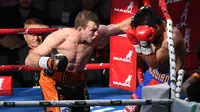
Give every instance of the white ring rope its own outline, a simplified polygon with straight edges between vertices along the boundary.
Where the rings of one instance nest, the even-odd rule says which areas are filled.
[[[174,47],[173,34],[173,24],[171,19],[167,19],[167,33],[168,43],[169,55],[170,71],[170,80],[171,94],[171,98],[175,98],[176,86],[176,62],[175,51]]]
[[[180,98],[181,87],[182,85],[185,72],[182,68],[181,70],[178,71],[178,74],[176,86],[176,92],[175,96],[176,98]]]
[[[116,100],[71,100],[53,101],[0,101],[0,107],[25,107],[23,106],[30,107],[36,107],[40,106],[45,107],[65,107],[82,106],[107,106],[111,105],[114,106],[131,105],[148,105],[157,104],[161,105],[172,104],[173,102],[173,100],[171,99],[148,99],[150,100],[144,99],[130,99],[122,100],[118,99]]]

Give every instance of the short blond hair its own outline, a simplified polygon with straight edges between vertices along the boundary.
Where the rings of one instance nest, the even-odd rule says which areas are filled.
[[[75,29],[76,29],[81,26],[81,27],[86,28],[87,25],[89,21],[91,21],[95,22],[98,26],[100,23],[99,19],[97,15],[91,11],[87,10],[82,10],[84,11],[79,12],[75,19]]]

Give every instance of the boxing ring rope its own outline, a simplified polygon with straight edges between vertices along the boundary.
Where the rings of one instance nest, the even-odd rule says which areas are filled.
[[[180,98],[180,87],[182,84],[182,77],[180,76],[178,81],[176,81],[176,62],[175,51],[174,47],[173,34],[173,23],[171,18],[168,12],[167,7],[165,0],[159,0],[159,2],[163,15],[167,22],[167,35],[168,41],[169,55],[170,71],[170,80],[171,94],[171,98]],[[178,89],[176,89],[176,87],[178,84]]]
[[[34,68],[29,66],[23,65],[4,65],[0,66],[0,72],[13,71],[22,71],[20,70],[27,71],[40,71],[44,68]],[[96,64],[86,64],[85,70],[89,70],[104,69],[109,69],[110,68],[110,64],[108,63],[98,63]]]
[[[14,28],[12,29],[0,29],[0,34],[28,34],[26,33],[32,34],[36,34],[49,33],[53,32],[59,29],[60,28]]]
[[[172,104],[173,102],[173,100],[171,99],[147,99],[149,100],[143,99],[125,99],[127,100],[121,99],[123,100],[118,99],[116,100],[70,100],[52,101],[0,101],[0,107],[25,107],[23,106],[30,107],[38,106],[47,107],[58,107],[56,106],[63,107],[86,106],[117,106],[134,105],[148,105],[157,104],[161,105]]]

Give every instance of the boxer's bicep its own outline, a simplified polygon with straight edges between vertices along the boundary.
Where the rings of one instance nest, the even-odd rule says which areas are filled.
[[[43,42],[44,43],[42,43],[32,51],[32,52],[37,54],[41,56],[45,56],[49,54],[51,54],[49,53],[53,50],[51,49],[55,49],[63,42],[64,42],[66,35],[67,37],[66,33],[62,33],[65,32],[61,30],[59,31],[53,32],[53,33],[47,36]]]
[[[32,52],[30,52],[26,58],[25,63],[27,65],[34,67],[38,67],[38,62],[41,56],[46,56],[51,53],[52,49],[57,48],[59,45],[60,44],[65,40],[65,36],[67,35],[65,35],[61,32],[59,31],[57,31],[47,36],[43,43],[42,42],[39,46],[32,50]]]

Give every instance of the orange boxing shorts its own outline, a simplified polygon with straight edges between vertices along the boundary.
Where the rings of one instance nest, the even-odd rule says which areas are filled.
[[[51,77],[42,70],[40,74],[40,78],[39,83],[41,87],[44,99],[45,100],[85,100],[89,99],[89,97],[86,84],[84,80],[84,71],[76,72],[55,72]],[[70,110],[73,112],[90,112],[90,107],[47,107],[46,110],[46,112],[69,112],[65,110]]]

